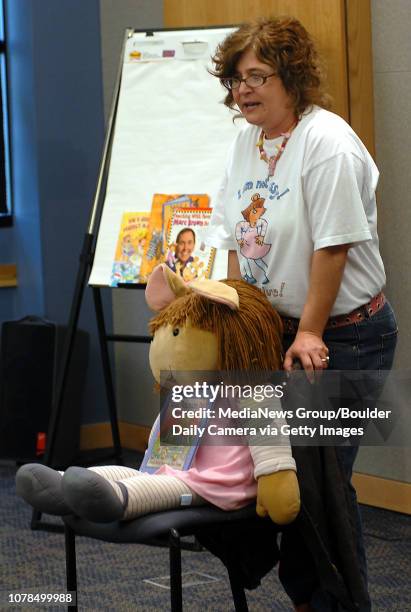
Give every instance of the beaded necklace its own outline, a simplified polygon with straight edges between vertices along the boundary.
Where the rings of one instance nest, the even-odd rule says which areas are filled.
[[[269,172],[268,173],[269,178],[274,176],[275,169],[277,164],[280,158],[284,151],[290,137],[298,122],[298,121],[292,125],[288,132],[283,133],[279,134],[284,137],[283,138],[281,145],[280,145],[276,154],[268,158],[263,146],[264,140],[264,131],[262,130],[258,141],[256,146],[258,147],[260,154],[260,159],[266,162],[268,165]]]

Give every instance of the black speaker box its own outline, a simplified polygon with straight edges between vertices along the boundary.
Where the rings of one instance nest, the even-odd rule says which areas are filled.
[[[20,463],[41,459],[44,454],[53,400],[56,389],[57,369],[60,365],[64,339],[67,328],[37,317],[27,317],[19,321],[3,322],[1,337],[0,382],[0,458],[14,459]],[[73,463],[78,452],[81,420],[81,402],[88,362],[89,338],[86,332],[77,330],[60,417],[57,429],[53,455],[51,462],[53,467],[64,468]]]

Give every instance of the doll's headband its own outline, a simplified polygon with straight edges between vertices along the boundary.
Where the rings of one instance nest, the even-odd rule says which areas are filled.
[[[152,272],[147,283],[145,294],[147,304],[153,311],[160,311],[166,307],[177,298],[182,296],[192,291],[210,300],[227,305],[233,310],[239,309],[239,297],[236,290],[222,282],[210,279],[196,280],[186,283],[180,276],[175,273],[165,264],[160,264]]]

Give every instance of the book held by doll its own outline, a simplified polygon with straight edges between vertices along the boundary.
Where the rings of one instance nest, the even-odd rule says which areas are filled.
[[[172,409],[175,405],[169,397],[165,403],[160,415],[154,424],[150,436],[149,444],[140,467],[140,471],[151,473],[156,472],[161,466],[166,465],[178,470],[188,470],[192,463],[201,440],[200,432],[205,430],[207,419],[203,417],[196,419],[176,418],[172,416]],[[190,400],[190,408],[195,408],[196,401],[204,405],[204,400],[194,400]]]

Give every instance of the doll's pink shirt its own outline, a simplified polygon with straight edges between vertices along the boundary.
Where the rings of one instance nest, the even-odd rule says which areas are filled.
[[[248,445],[240,446],[214,446],[200,445],[196,453],[191,467],[186,471],[177,470],[166,465],[162,466],[156,473],[174,476],[183,481],[194,491],[211,503],[224,510],[235,510],[250,504],[257,498],[257,485],[254,475],[254,465]]]

